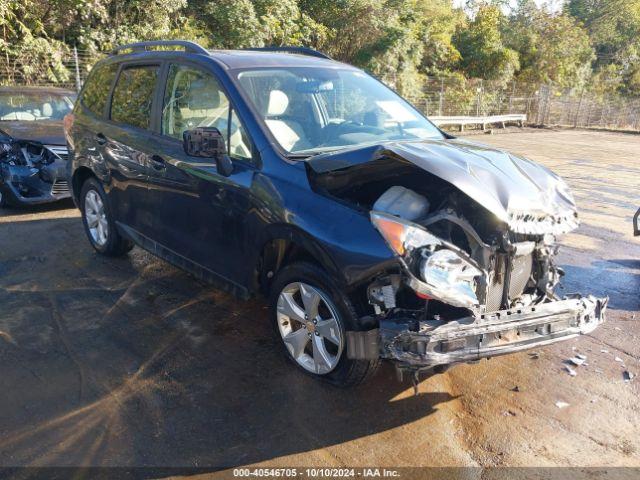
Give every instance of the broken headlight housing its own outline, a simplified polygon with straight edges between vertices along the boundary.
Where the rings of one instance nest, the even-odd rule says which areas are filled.
[[[475,278],[482,275],[482,272],[464,259],[457,253],[448,249],[442,249],[432,252],[426,249],[421,251],[423,258],[420,264],[420,276],[424,282],[438,292],[441,297],[454,299],[459,306],[473,306],[478,304],[478,299],[475,292],[476,288]]]
[[[422,227],[397,217],[378,212],[371,212],[372,223],[381,234],[393,252],[401,258],[409,276],[407,283],[416,293],[437,299],[453,306],[471,308],[478,306],[479,302],[475,292],[477,279],[485,274],[479,267],[465,252],[433,235]]]

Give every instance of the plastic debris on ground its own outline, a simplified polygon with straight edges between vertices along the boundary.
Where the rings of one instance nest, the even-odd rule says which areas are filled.
[[[635,376],[632,372],[626,371],[624,371],[623,374],[623,378],[625,382],[630,382]]]
[[[576,366],[578,366],[582,365],[585,361],[586,357],[585,358],[581,358],[576,355],[576,356],[569,359],[567,360],[571,363]]]
[[[562,401],[557,401],[555,404],[557,408],[562,409],[567,407],[570,405],[566,402]]]
[[[576,376],[577,374],[577,372],[567,365],[566,367],[565,365],[565,370],[567,371],[570,376]]]

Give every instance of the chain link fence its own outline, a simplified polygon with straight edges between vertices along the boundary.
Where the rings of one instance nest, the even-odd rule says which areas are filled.
[[[0,54],[0,85],[5,86],[21,85],[32,86],[51,86],[70,89],[78,91],[86,78],[92,66],[105,55],[73,48],[60,52],[37,52],[25,51],[18,54]]]
[[[481,116],[511,114],[525,114],[529,125],[552,125],[576,127],[593,127],[640,131],[640,99],[616,95],[600,96],[587,90],[565,89],[552,85],[543,85],[512,82],[507,84],[479,79],[465,79],[461,76],[429,77],[425,79],[422,89],[408,98],[428,116]],[[54,86],[79,90],[91,68],[105,54],[74,49],[53,54],[24,52],[19,55],[0,54],[0,85],[29,85]],[[392,85],[396,85],[395,78],[386,79]]]

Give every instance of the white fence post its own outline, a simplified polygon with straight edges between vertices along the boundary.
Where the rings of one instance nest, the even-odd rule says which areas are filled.
[[[76,89],[79,94],[81,87],[81,80],[80,73],[78,55],[77,48],[75,45],[73,49],[74,57],[75,70],[76,88]]]

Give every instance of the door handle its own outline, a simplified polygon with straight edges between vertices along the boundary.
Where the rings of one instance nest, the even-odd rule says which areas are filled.
[[[107,138],[101,133],[97,133],[95,136],[95,140],[99,145],[103,145],[107,143]]]
[[[165,160],[161,157],[157,155],[154,155],[150,157],[152,168],[159,171],[166,169],[166,165]]]

